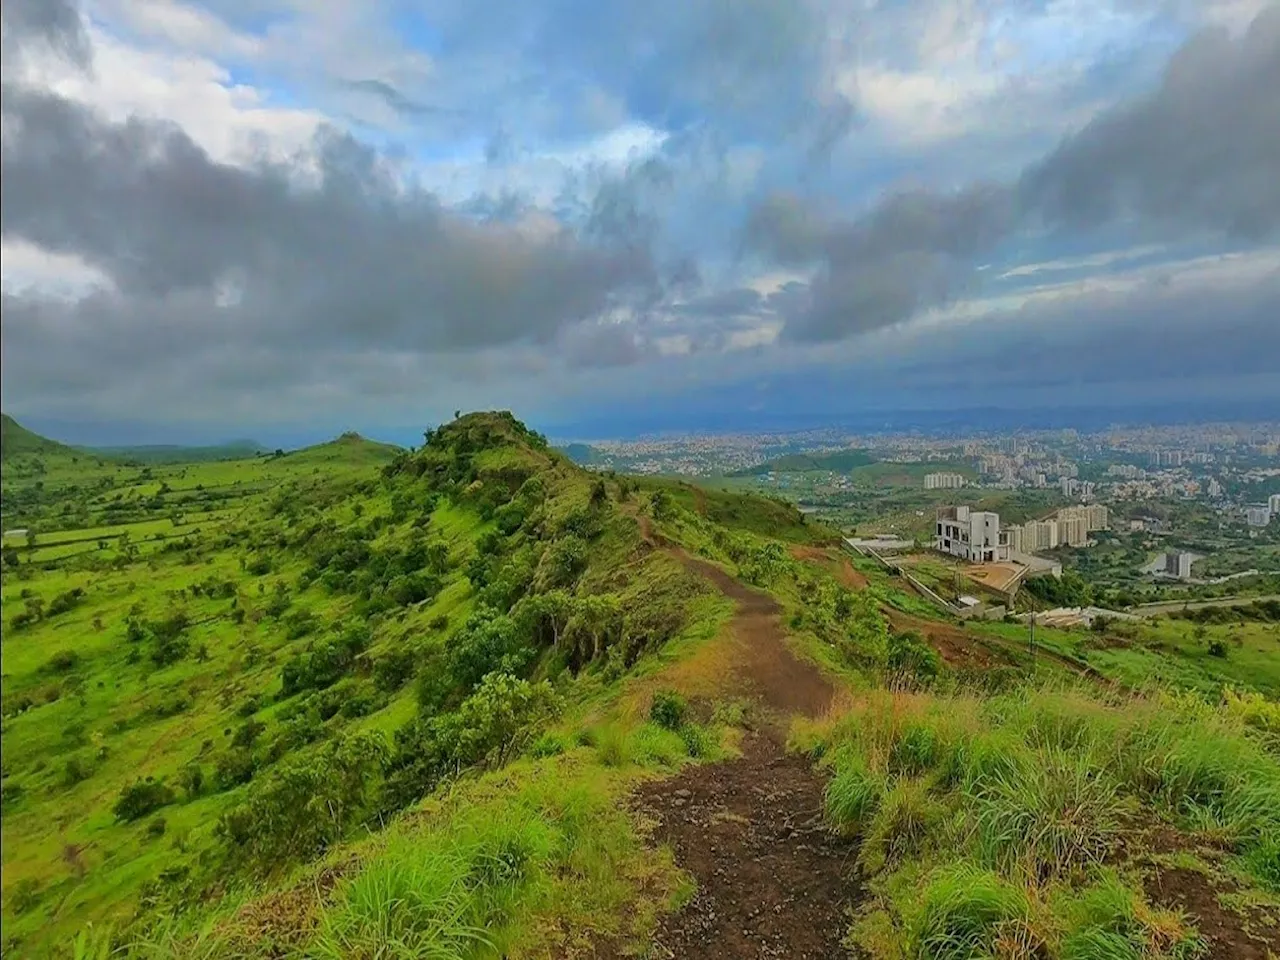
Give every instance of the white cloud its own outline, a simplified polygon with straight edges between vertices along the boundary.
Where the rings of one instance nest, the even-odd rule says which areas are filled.
[[[1000,273],[995,279],[1000,280],[1007,280],[1047,273],[1051,273],[1082,269],[1108,267],[1117,264],[1144,258],[1163,252],[1168,248],[1164,245],[1150,244],[1121,250],[1107,251],[1085,256],[1023,264]]]
[[[262,56],[266,51],[262,38],[236,31],[206,9],[174,0],[98,0],[88,9],[91,19],[116,23],[143,40],[156,41],[175,49],[214,56],[244,58]]]
[[[82,299],[96,290],[108,289],[113,286],[111,280],[103,273],[76,255],[54,253],[22,239],[0,241],[0,285],[6,293],[17,295],[22,294],[72,300]]]
[[[69,99],[90,106],[111,120],[121,121],[133,116],[175,122],[216,160],[227,162],[244,162],[263,152],[278,159],[291,156],[306,147],[325,118],[319,111],[274,105],[267,93],[252,86],[234,82],[230,70],[211,59],[190,53],[136,47],[121,41],[100,26],[89,27],[94,50],[93,72],[87,73],[51,53],[26,57],[21,65],[21,80],[35,87],[49,89]]]

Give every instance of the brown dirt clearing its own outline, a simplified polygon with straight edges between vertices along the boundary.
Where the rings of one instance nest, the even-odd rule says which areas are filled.
[[[1232,886],[1216,887],[1210,877],[1194,869],[1160,867],[1147,882],[1148,893],[1157,902],[1180,909],[1189,914],[1208,946],[1207,960],[1265,960],[1280,955],[1280,930],[1270,917],[1246,917],[1225,908],[1219,898],[1219,892],[1231,892]]]
[[[845,556],[833,556],[831,551],[822,548],[797,545],[791,547],[790,551],[793,558],[802,562],[816,563],[827,567],[837,578],[842,585],[854,589],[863,589],[870,585],[868,578],[854,567]]]

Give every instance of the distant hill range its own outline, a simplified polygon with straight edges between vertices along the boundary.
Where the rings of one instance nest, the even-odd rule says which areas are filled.
[[[185,463],[250,458],[270,450],[253,440],[237,439],[221,444],[202,446],[168,445],[140,445],[84,448],[95,455],[107,459],[147,464]]]
[[[772,473],[793,473],[817,471],[830,471],[842,473],[878,462],[867,451],[858,448],[827,453],[800,454],[791,454],[753,466],[735,471],[728,475],[737,477],[756,476]]]
[[[388,461],[402,451],[400,447],[369,440],[354,432],[347,432],[330,441],[290,452],[275,451],[252,439],[236,439],[213,445],[188,445],[150,444],[94,447],[71,446],[44,437],[22,426],[9,415],[0,415],[2,449],[4,459],[23,456],[86,457],[123,464],[150,465],[174,464],[248,459],[271,454],[324,458],[340,450],[348,457],[352,448],[358,448],[365,458],[377,462]]]

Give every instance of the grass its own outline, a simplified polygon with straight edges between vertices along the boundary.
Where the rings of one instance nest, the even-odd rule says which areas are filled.
[[[854,942],[871,952],[941,960],[954,957],[1010,956],[1175,958],[1194,955],[1199,942],[1192,926],[1148,902],[1137,880],[1114,866],[1124,863],[1119,840],[1153,817],[1182,834],[1234,850],[1240,872],[1260,894],[1275,890],[1276,836],[1280,835],[1280,761],[1237,710],[1214,706],[1187,694],[1135,697],[1103,694],[1093,688],[1056,686],[1024,688],[998,696],[865,691],[843,716],[795,727],[792,745],[816,755],[831,771],[825,811],[834,826],[863,838],[859,862],[873,897],[850,932]]]

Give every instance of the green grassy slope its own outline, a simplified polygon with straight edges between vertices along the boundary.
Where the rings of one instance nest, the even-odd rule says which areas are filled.
[[[41,436],[23,427],[7,414],[0,414],[0,455],[6,460],[19,456],[60,454],[69,455],[74,452],[72,448]]]
[[[104,473],[105,487],[61,480],[55,468],[5,496],[41,491],[27,506],[39,520],[87,514],[95,527],[57,530],[63,542],[86,538],[84,552],[53,557],[47,544],[8,551],[4,573],[3,794],[5,942],[29,956],[54,950],[87,921],[128,926],[139,903],[182,902],[286,870],[422,796],[460,769],[507,751],[576,688],[578,674],[619,677],[645,652],[688,629],[706,611],[706,588],[669,557],[642,551],[629,488],[584,473],[507,415],[470,415],[440,429],[425,449],[410,454],[350,436],[283,457]],[[181,497],[227,493],[214,520],[187,520],[198,502]],[[112,504],[127,504],[141,519],[108,527],[99,522]],[[331,783],[348,784],[321,812],[306,803]],[[268,827],[295,813],[286,830]]]
[[[1175,958],[1195,956],[1197,920],[1157,908],[1138,875],[1153,830],[1195,869],[1231,877],[1242,902],[1280,912],[1274,842],[1280,709],[1273,699],[1157,677],[1141,696],[1084,684],[1063,661],[1012,653],[987,667],[950,668],[922,635],[891,631],[885,606],[925,618],[930,611],[869,567],[870,585],[856,587],[838,552],[811,549],[832,534],[786,505],[671,481],[597,475],[580,469],[508,414],[470,414],[438,429],[420,451],[395,450],[351,436],[286,456],[151,468],[57,463],[4,489],[38,522],[35,544],[7,551],[3,577],[3,920],[6,954],[127,957],[590,956],[605,942],[640,949],[661,912],[690,895],[668,851],[651,851],[624,800],[637,783],[731,751],[742,705],[701,702],[694,716],[663,726],[648,715],[654,691],[670,685],[700,697],[733,669],[717,640],[731,605],[661,545],[669,540],[778,598],[793,645],[845,684],[837,713],[792,735],[829,773],[828,820],[862,839],[859,862],[868,890],[850,934],[871,956],[936,959],[976,955]],[[1001,641],[1015,627],[946,625],[952,645]],[[1144,652],[1165,666],[1191,658],[1160,644],[1201,642],[1188,622]],[[1270,642],[1270,623],[1206,625],[1249,631]]]
[[[838,532],[808,517],[787,501],[752,493],[730,492],[675,479],[646,477],[635,479],[637,488],[650,494],[661,491],[682,509],[725,528],[798,543],[830,543],[839,540]]]

